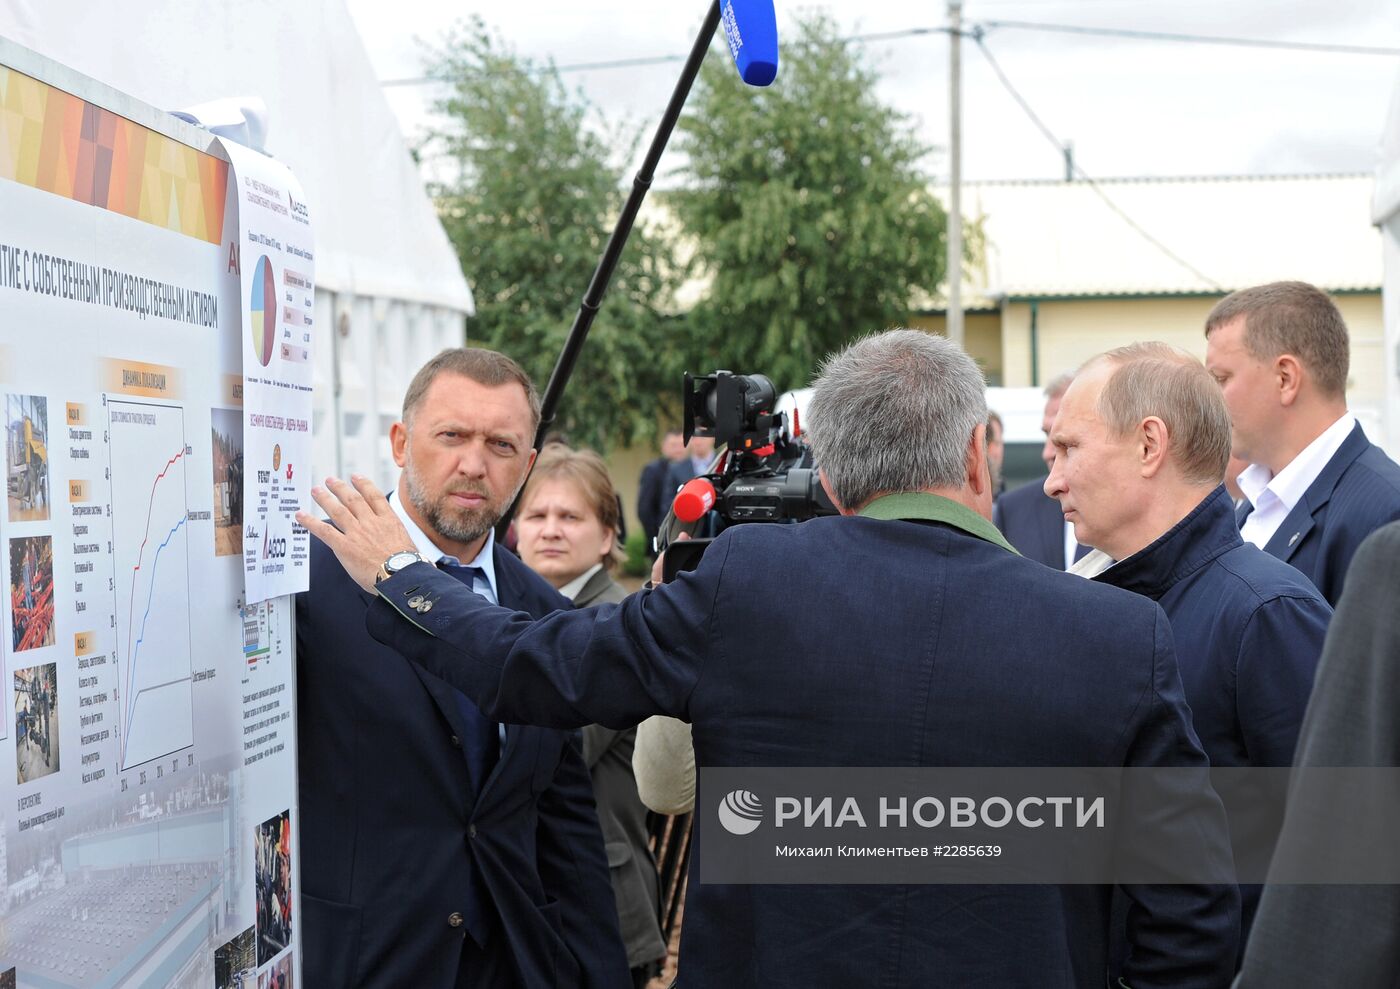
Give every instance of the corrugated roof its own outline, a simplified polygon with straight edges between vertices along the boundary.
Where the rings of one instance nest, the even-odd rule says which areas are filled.
[[[1374,180],[1369,174],[1339,175],[1232,176],[1097,180],[1098,191],[1085,181],[1010,181],[967,183],[962,190],[963,215],[981,226],[985,242],[984,257],[965,280],[964,295],[967,306],[999,297],[1207,294],[1283,279],[1302,279],[1330,291],[1378,291],[1382,278],[1380,234],[1371,223]],[[946,186],[934,190],[946,204]],[[1134,224],[1163,246],[1155,246]],[[1105,203],[1105,197],[1133,222]]]

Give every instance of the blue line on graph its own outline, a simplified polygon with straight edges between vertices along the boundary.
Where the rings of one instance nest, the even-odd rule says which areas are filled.
[[[155,552],[151,565],[150,576],[150,586],[146,610],[142,621],[141,632],[137,639],[131,656],[130,669],[131,696],[128,702],[126,737],[123,742],[122,760],[125,764],[126,748],[131,732],[131,722],[134,711],[135,698],[139,692],[135,688],[137,683],[135,676],[136,660],[139,655],[139,648],[143,640],[145,627],[151,608],[154,591],[156,566],[161,552],[180,528],[187,521],[187,517],[181,519],[170,531]]]

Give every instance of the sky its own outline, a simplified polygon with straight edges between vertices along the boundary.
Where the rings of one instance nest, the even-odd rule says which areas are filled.
[[[1400,11],[1387,0],[966,0],[964,26],[984,25],[983,41],[1022,96],[1058,139],[1072,142],[1076,163],[1092,178],[1357,172],[1374,171],[1382,127],[1400,76],[1400,57],[1270,50],[1072,35],[988,25],[995,20],[1400,49]],[[528,0],[514,4],[429,0],[346,0],[380,80],[421,77],[426,49],[439,45],[452,24],[476,12],[522,55],[562,65],[687,53],[706,10],[706,0],[597,0],[589,4]],[[1043,136],[998,81],[975,44],[963,44],[963,181],[1061,178],[1065,167],[1062,153]],[[936,149],[924,163],[932,178],[947,177],[949,38],[941,33],[862,44],[869,62],[881,76],[880,97],[906,114],[924,143]],[[601,117],[642,127],[649,138],[679,73],[679,61],[652,66],[568,72],[565,83],[581,88]],[[793,5],[777,0],[779,39],[794,10],[822,9],[835,20],[844,36],[946,26],[946,4],[889,0]],[[410,142],[418,140],[431,125],[432,86],[387,86],[384,91]]]

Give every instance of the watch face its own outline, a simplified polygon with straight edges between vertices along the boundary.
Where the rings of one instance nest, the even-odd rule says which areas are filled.
[[[385,569],[391,573],[401,570],[421,559],[418,554],[411,552],[401,552],[393,555],[386,561]]]

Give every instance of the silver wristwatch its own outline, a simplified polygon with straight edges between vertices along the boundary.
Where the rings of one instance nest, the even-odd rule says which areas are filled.
[[[376,584],[385,580],[413,564],[419,562],[424,562],[423,558],[417,551],[401,551],[395,553],[386,559],[380,566],[375,580]]]

